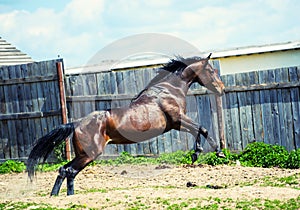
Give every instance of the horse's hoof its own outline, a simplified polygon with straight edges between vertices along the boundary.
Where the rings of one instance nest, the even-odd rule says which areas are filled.
[[[196,162],[198,158],[198,155],[195,153],[191,155],[192,160],[192,164],[194,164],[194,162]]]

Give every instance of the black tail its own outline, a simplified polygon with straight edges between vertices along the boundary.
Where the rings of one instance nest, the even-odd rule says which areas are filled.
[[[43,163],[46,160],[50,153],[55,147],[61,143],[69,136],[73,133],[75,129],[73,123],[68,123],[70,124],[65,124],[61,125],[44,136],[39,139],[38,140],[35,145],[30,154],[27,163],[27,169],[29,177],[31,181],[35,173],[35,169],[41,158],[43,158]]]

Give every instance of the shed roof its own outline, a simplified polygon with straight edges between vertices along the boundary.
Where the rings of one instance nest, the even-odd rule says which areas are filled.
[[[5,40],[0,37],[0,66],[11,65],[15,65],[29,63],[34,62],[31,57],[24,53],[19,50],[11,44],[9,43]]]
[[[147,57],[129,58],[121,61],[109,60],[100,61],[99,64],[89,65],[77,67],[66,68],[66,73],[71,74],[93,72],[105,71],[115,69],[122,69],[138,67],[153,65],[157,65],[166,63],[171,59],[166,56],[145,56]],[[215,59],[229,57],[246,55],[266,53],[271,52],[293,50],[300,50],[300,41],[288,41],[290,42],[278,43],[264,45],[250,46],[234,48],[222,50],[213,50],[201,53],[206,56],[210,53],[212,53],[211,59]],[[190,56],[195,56],[194,54]]]
[[[271,52],[281,51],[292,50],[300,49],[300,41],[290,41],[288,42],[271,44],[242,47],[234,48],[223,50],[218,50],[212,53],[212,58],[221,58],[228,57],[245,55],[256,54]]]

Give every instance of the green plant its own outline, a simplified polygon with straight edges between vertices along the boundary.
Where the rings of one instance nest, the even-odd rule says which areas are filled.
[[[38,170],[46,172],[51,171],[55,171],[68,162],[66,161],[62,161],[64,162],[57,163],[51,164],[53,163],[47,163],[38,165]]]
[[[66,161],[66,156],[65,152],[66,144],[64,140],[62,143],[54,148],[54,154],[58,162],[61,162]]]
[[[223,149],[222,152],[224,153],[225,157],[226,158],[219,158],[216,154],[216,152],[212,152],[207,154],[208,157],[205,159],[204,163],[209,165],[216,166],[214,165],[226,164],[230,164],[232,162],[237,160],[238,159],[238,155],[230,152],[231,151],[227,149]]]
[[[299,186],[299,184],[300,174],[294,174],[290,176],[280,177],[281,178],[277,177],[266,176],[262,179],[263,181],[264,182],[260,185],[263,186],[282,187],[286,187],[287,185],[291,188],[296,189],[300,189]]]
[[[100,160],[96,163],[112,165],[127,164],[176,164],[174,165],[181,164],[190,164],[191,162],[191,155],[192,151],[187,152],[181,151],[175,151],[177,152],[169,153],[165,153],[156,158],[152,157],[138,156],[134,156],[127,152],[122,152],[119,157],[113,160],[112,159],[106,160]]]
[[[286,164],[286,168],[295,169],[296,169],[300,168],[300,149],[295,150],[291,151],[287,159]]]
[[[244,151],[240,154],[238,158],[242,165],[246,166],[259,167],[267,167],[265,168],[274,167],[279,167],[284,168],[289,155],[288,151],[282,146],[276,145],[266,144],[262,142],[253,142],[255,143],[248,144]]]
[[[6,162],[0,164],[0,173],[2,174],[7,173],[11,173],[13,172],[18,173],[23,172],[26,168],[25,164],[23,162],[11,160],[9,160],[5,161]]]
[[[293,151],[290,154],[283,146],[266,144],[262,142],[257,142],[248,144],[244,151],[239,154],[233,153],[226,149],[222,150],[225,155],[225,158],[221,158],[217,157],[216,153],[212,152],[205,154],[200,154],[198,159],[194,164],[206,164],[216,166],[214,165],[227,164],[235,164],[238,159],[243,166],[256,167],[270,167],[293,168],[300,168],[300,149]],[[191,156],[194,152],[193,150],[189,151],[179,151],[181,150],[171,153],[165,153],[160,155],[156,158],[152,157],[138,156],[134,156],[127,152],[122,152],[119,157],[115,159],[103,160],[96,161],[96,163],[112,165],[127,164],[173,164],[177,165],[182,164],[191,164],[192,162]]]
[[[184,152],[184,151],[179,150],[177,151],[172,153],[168,153],[162,154],[157,158],[157,162],[160,164],[190,164],[192,163],[191,154],[193,154],[193,151]]]

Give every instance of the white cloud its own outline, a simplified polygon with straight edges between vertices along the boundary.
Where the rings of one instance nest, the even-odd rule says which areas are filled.
[[[62,8],[54,7],[44,7],[28,11],[22,10],[13,10],[0,14],[0,20],[1,36],[37,60],[43,60],[54,58],[59,54],[65,59],[66,64],[71,66],[83,64],[96,52],[113,41],[130,35],[148,32],[169,34],[185,40],[195,45],[201,50],[217,49],[292,40],[299,39],[300,32],[299,19],[300,3],[296,0],[265,0],[232,1],[226,2],[222,1],[204,2],[199,1],[157,0],[132,1],[124,0],[111,1],[107,0],[72,0]],[[0,9],[5,7],[0,4]]]
[[[104,7],[104,1],[100,0],[74,0],[67,4],[66,7],[63,12],[62,15],[65,19],[70,19],[67,21],[74,24],[75,23],[79,25],[84,24],[89,24],[89,22],[93,22],[98,20],[101,19],[101,15],[103,11]]]

